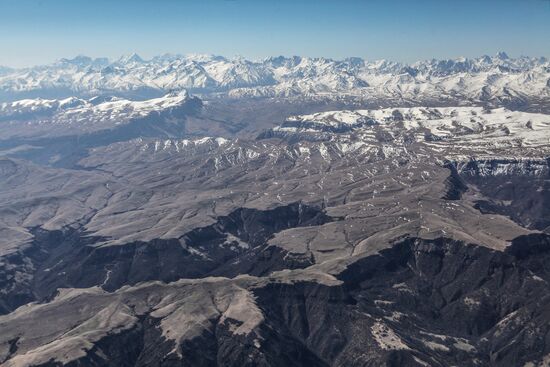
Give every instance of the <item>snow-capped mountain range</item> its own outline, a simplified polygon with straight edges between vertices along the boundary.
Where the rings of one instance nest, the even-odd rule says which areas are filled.
[[[53,64],[22,69],[0,69],[0,99],[9,100],[40,96],[44,98],[109,94],[137,97],[157,97],[170,91],[185,89],[208,96],[253,97],[275,97],[344,95],[372,99],[385,99],[402,101],[443,100],[470,102],[505,101],[509,100],[520,101],[526,98],[548,98],[550,94],[550,61],[545,58],[522,57],[513,59],[502,53],[492,57],[486,56],[471,59],[463,58],[452,60],[433,60],[418,62],[410,65],[384,60],[370,62],[359,58],[336,60],[324,58],[292,57],[273,57],[258,61],[252,61],[241,58],[230,59],[219,56],[201,55],[180,56],[176,55],[164,55],[145,60],[134,54],[112,61],[105,58],[92,58],[81,56],[71,59],[63,59]]]

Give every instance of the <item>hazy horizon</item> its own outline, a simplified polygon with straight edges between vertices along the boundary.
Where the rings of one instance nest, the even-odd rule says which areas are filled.
[[[459,55],[455,57],[433,58],[427,58],[415,60],[409,62],[383,58],[378,58],[374,59],[358,56],[332,57],[316,56],[292,55],[270,55],[263,57],[248,57],[241,55],[232,55],[234,56],[206,53],[168,53],[152,55],[147,57],[137,52],[128,53],[112,57],[108,57],[100,55],[91,55],[81,54],[58,58],[44,63],[19,66],[14,66],[3,64],[0,66],[15,69],[22,69],[48,65],[65,60],[73,60],[82,57],[90,57],[92,60],[106,58],[112,63],[125,57],[131,56],[135,54],[146,62],[150,61],[157,57],[169,56],[178,57],[208,56],[217,57],[222,57],[229,60],[243,58],[249,61],[258,62],[271,57],[283,57],[287,58],[296,57],[324,58],[339,61],[357,57],[371,62],[382,61],[388,61],[401,63],[406,65],[418,62],[428,61],[433,59],[440,60],[456,60],[461,58],[472,59],[487,56],[495,57],[502,52],[512,59],[524,57],[537,58],[549,58],[545,55],[514,55],[504,51],[498,51],[497,53],[491,54],[486,54],[475,55],[468,57]]]
[[[440,59],[470,58],[504,51],[511,57],[525,56],[550,57],[550,2],[543,0],[512,1],[508,0],[464,1],[459,3],[423,0],[412,3],[404,0],[382,1],[378,0],[364,1],[351,0],[339,1],[268,1],[230,0],[184,1],[162,0],[116,1],[97,0],[92,2],[61,0],[52,3],[39,0],[4,0],[0,5],[0,65],[17,68],[51,63],[62,58],[72,58],[78,55],[116,59],[122,55],[136,53],[145,59],[166,53],[179,54],[213,54],[228,57],[240,56],[255,60],[277,55],[333,58],[360,57],[369,60],[383,59],[406,63],[435,58]]]

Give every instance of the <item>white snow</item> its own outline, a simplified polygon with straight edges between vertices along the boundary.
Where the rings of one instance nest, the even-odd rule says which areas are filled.
[[[398,335],[387,325],[380,321],[376,321],[371,328],[371,332],[375,340],[382,349],[387,350],[406,350],[410,349]]]

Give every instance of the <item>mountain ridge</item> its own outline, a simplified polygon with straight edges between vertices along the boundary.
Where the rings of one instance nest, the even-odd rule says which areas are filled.
[[[146,61],[134,53],[112,61],[81,56],[26,70],[0,70],[0,98],[15,98],[0,105],[0,366],[168,366],[321,366],[547,366],[550,356],[549,330],[550,236],[550,67],[547,58],[516,58],[501,54],[473,59],[431,60],[407,65],[381,60],[274,57],[258,61],[207,55],[164,55]]]
[[[203,55],[163,55],[144,60],[134,53],[115,60],[78,56],[72,59],[62,59],[52,64],[20,69],[6,69],[0,72],[0,100],[12,100],[39,95],[45,97],[74,96],[78,97],[112,93],[127,97],[148,98],[183,89],[209,97],[253,98],[278,97],[307,97],[323,95],[347,95],[368,98],[391,98],[404,100],[439,99],[460,99],[478,101],[517,99],[536,97],[550,98],[550,61],[544,57],[528,57],[510,58],[504,55],[438,60],[434,59],[407,64],[384,60],[370,61],[358,58],[335,60],[327,58],[289,57],[270,57],[255,61],[239,58],[229,59],[221,56]]]

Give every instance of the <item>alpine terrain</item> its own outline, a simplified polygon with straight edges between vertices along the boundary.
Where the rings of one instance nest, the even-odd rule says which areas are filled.
[[[495,56],[423,61],[410,64],[352,58],[341,60],[301,57],[273,57],[255,61],[208,55],[164,55],[145,60],[135,54],[113,60],[80,56],[46,65],[24,68],[0,68],[0,367],[43,366],[236,366],[550,366],[550,59],[529,57],[511,58],[502,52]]]

